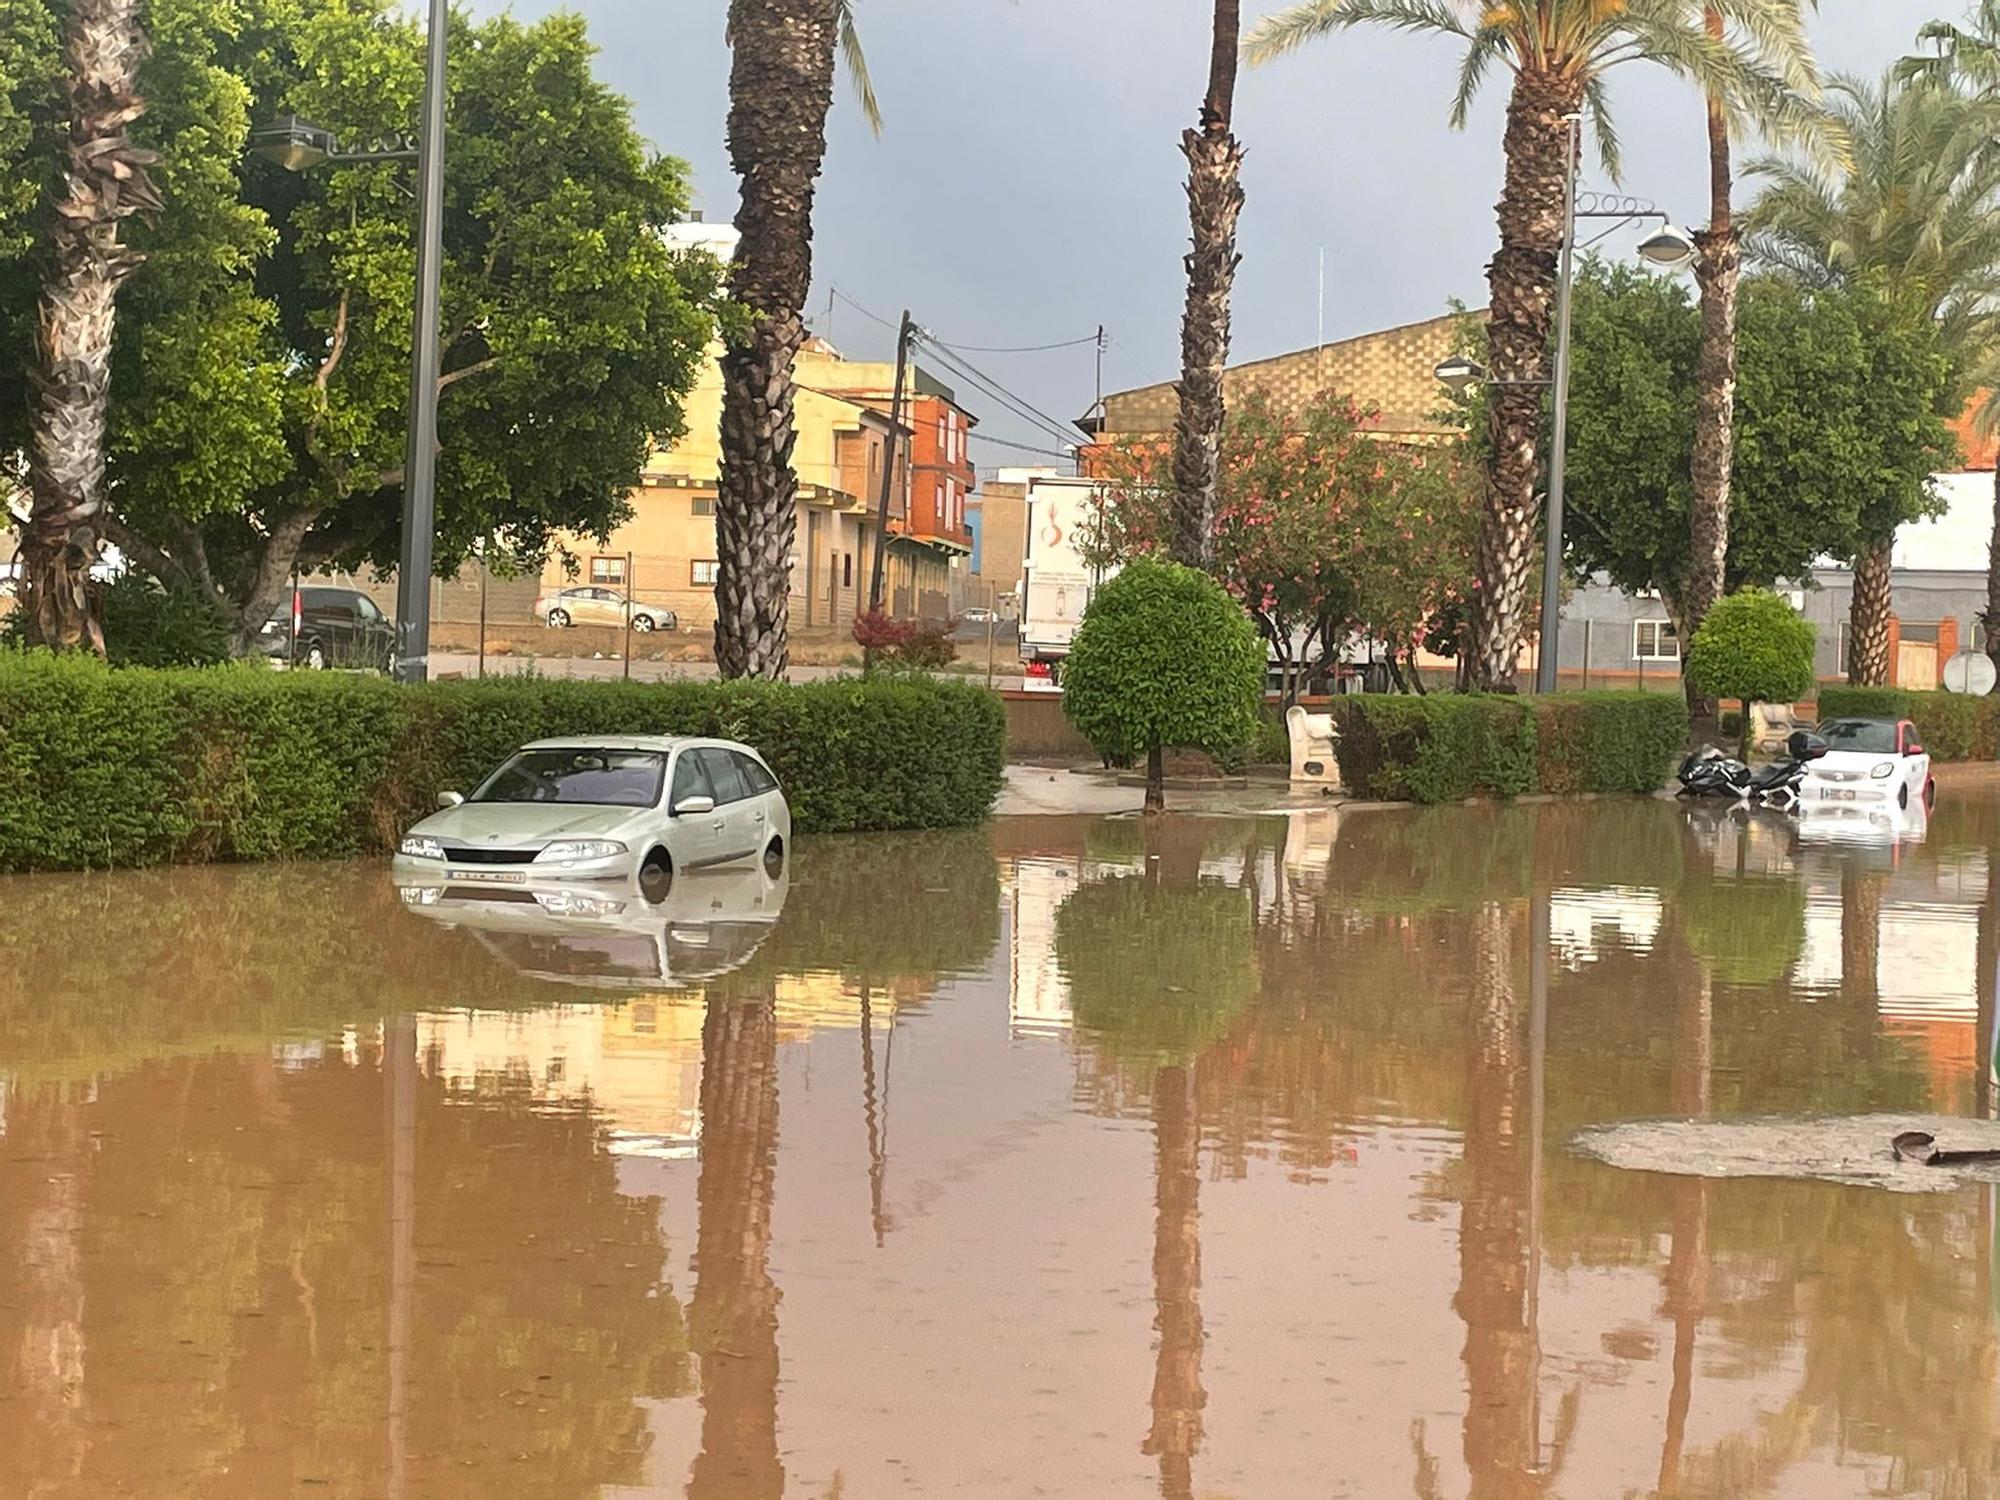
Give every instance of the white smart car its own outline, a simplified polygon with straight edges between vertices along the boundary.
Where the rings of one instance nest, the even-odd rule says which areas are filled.
[[[740,862],[762,861],[768,870],[782,868],[790,849],[792,817],[777,779],[755,749],[723,740],[642,736],[591,736],[540,740],[518,750],[466,797],[450,791],[440,797],[441,810],[421,821],[401,840],[393,869],[399,885],[419,876],[452,885],[534,885],[634,878],[649,899],[663,898],[677,873]]]
[[[1845,717],[1828,720],[1814,732],[1827,743],[1827,753],[1809,763],[1800,791],[1801,804],[1840,802],[1892,803],[1899,808],[1934,805],[1935,793],[1930,760],[1911,721],[1868,717]]]

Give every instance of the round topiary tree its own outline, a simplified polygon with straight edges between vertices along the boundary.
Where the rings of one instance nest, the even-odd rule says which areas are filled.
[[[1255,732],[1267,661],[1262,640],[1242,606],[1207,574],[1171,563],[1142,557],[1096,590],[1074,639],[1062,675],[1064,711],[1081,734],[1108,757],[1147,756],[1147,810],[1164,808],[1163,750],[1190,747],[1219,755],[1245,746]]]
[[[1685,678],[1696,693],[1706,698],[1738,700],[1742,708],[1741,745],[1748,750],[1751,702],[1792,703],[1809,691],[1814,681],[1815,630],[1783,597],[1764,589],[1745,588],[1716,602],[1688,645]]]

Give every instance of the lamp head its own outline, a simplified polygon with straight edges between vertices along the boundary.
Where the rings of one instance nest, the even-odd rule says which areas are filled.
[[[1454,392],[1462,392],[1468,387],[1486,379],[1488,371],[1478,362],[1465,355],[1452,355],[1439,363],[1434,370],[1435,377],[1443,384]]]
[[[305,171],[326,161],[335,153],[335,140],[332,132],[288,113],[251,133],[248,151],[293,172]]]
[[[1668,270],[1679,270],[1693,263],[1698,257],[1698,250],[1693,240],[1686,232],[1671,224],[1663,224],[1661,228],[1637,245],[1637,254],[1652,265]]]

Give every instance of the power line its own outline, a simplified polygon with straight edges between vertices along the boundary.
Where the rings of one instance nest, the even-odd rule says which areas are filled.
[[[1069,460],[1074,457],[1074,452],[1054,450],[994,437],[988,434],[974,432],[971,441],[990,443],[998,446],[1029,453]]]
[[[1060,441],[1072,441],[1072,429],[1008,389],[997,380],[927,337],[920,340],[936,351],[947,366],[959,372],[1009,407],[1016,415],[1040,426]]]
[[[1035,353],[1069,349],[1097,343],[1099,337],[1094,333],[1080,338],[1058,342],[1026,346],[978,346],[959,344],[948,344],[936,339],[931,340],[935,345],[962,353],[1013,354]]]

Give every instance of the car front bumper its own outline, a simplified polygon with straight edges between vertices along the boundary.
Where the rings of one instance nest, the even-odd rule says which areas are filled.
[[[508,864],[458,862],[399,853],[392,859],[392,876],[397,884],[540,887],[580,882],[616,881],[630,878],[638,867],[638,857],[630,851],[598,859]]]
[[[1895,776],[1837,781],[1808,774],[1799,789],[1803,801],[1834,803],[1877,803],[1893,801],[1903,786],[1902,778]]]

